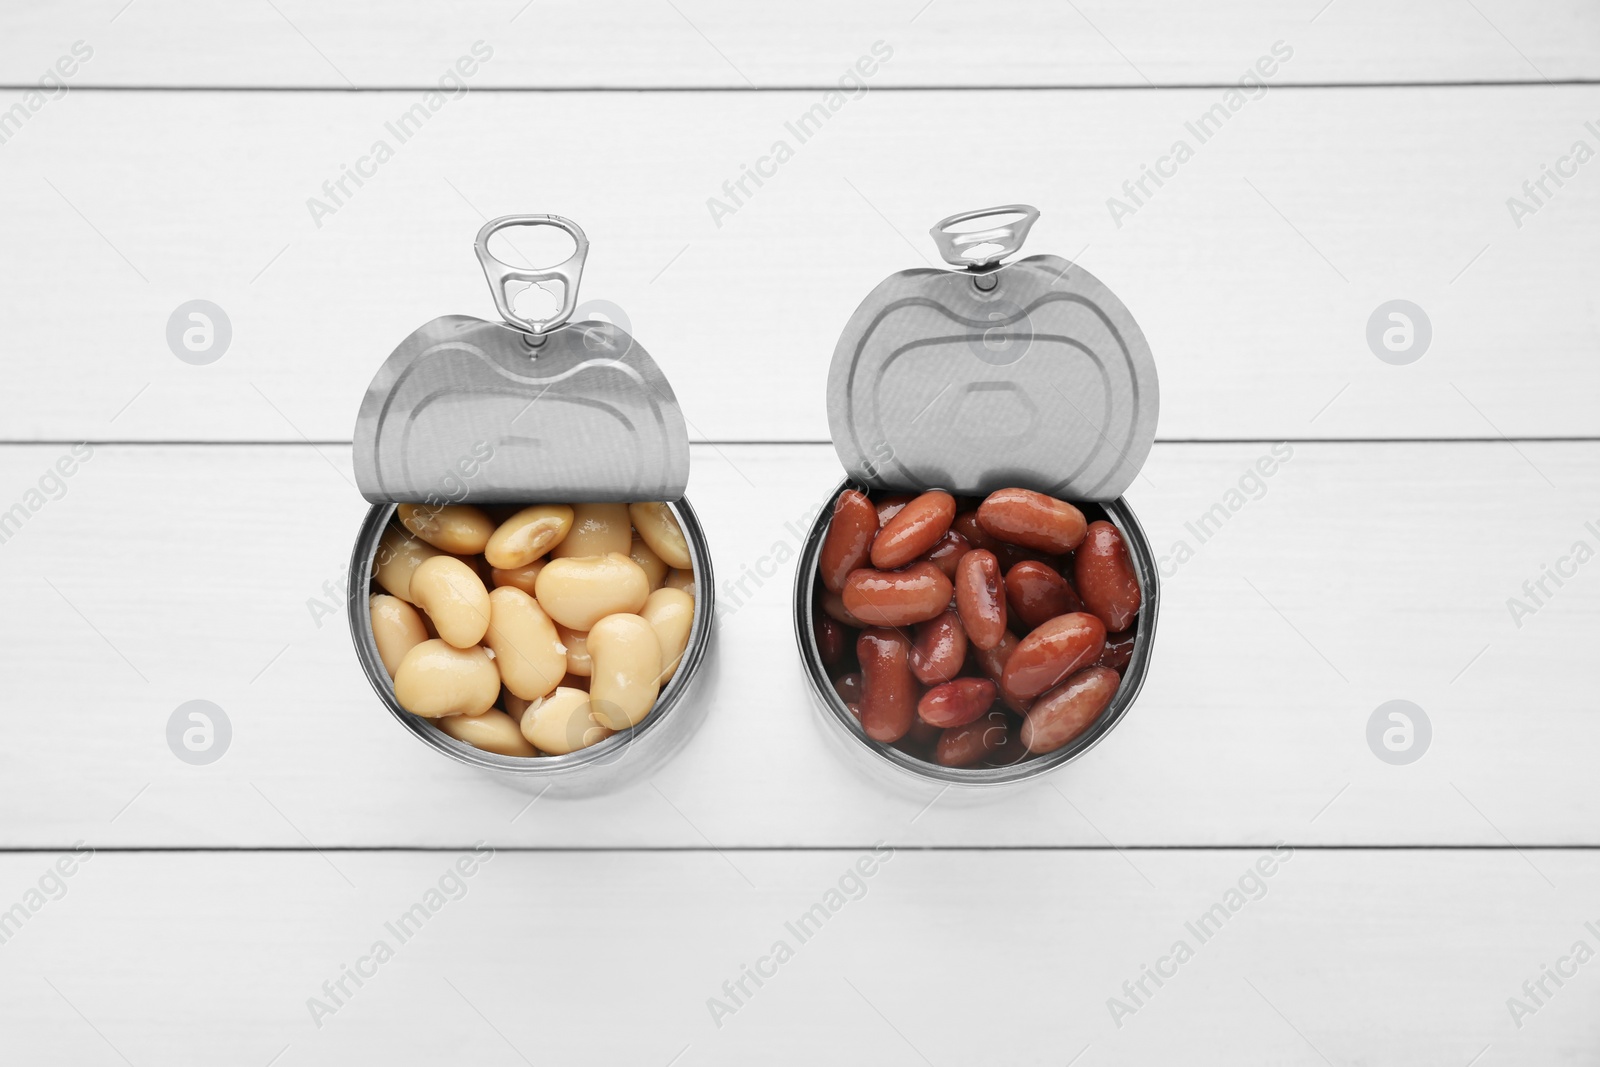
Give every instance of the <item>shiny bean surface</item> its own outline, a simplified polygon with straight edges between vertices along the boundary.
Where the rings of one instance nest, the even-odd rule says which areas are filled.
[[[936,746],[934,759],[937,764],[948,767],[968,767],[980,762],[1005,745],[1009,733],[1007,718],[1003,712],[993,711],[973,722],[944,731]]]
[[[659,692],[662,669],[662,649],[654,629],[643,617],[630,613],[614,613],[599,619],[588,631],[587,645],[593,664],[590,681],[591,713],[597,722],[613,730],[620,730],[638,723],[649,713]]]
[[[686,570],[691,567],[691,558],[685,537],[677,520],[667,505],[661,501],[629,504],[628,511],[633,524],[640,536],[669,567]]]
[[[570,531],[574,520],[574,509],[566,505],[536,505],[519,510],[495,529],[483,550],[488,563],[497,570],[516,570],[527,566],[561,543]]]
[[[1057,685],[1078,670],[1094,662],[1103,650],[1106,633],[1104,624],[1092,614],[1080,612],[1057,617],[1038,627],[1021,640],[1006,665],[1002,681],[1003,690],[1025,699],[1035,697]]]
[[[413,647],[400,662],[393,681],[396,701],[409,712],[427,718],[440,718],[453,715],[481,715],[492,707],[500,691],[500,676],[486,650],[477,646],[461,650],[441,639],[431,639]]]
[[[403,527],[392,525],[385,529],[374,559],[374,578],[387,592],[409,602],[415,603],[410,590],[411,578],[418,566],[427,559],[441,554],[438,549],[411,535]]]
[[[595,721],[591,713],[591,695],[582,689],[562,686],[544,698],[530,704],[521,721],[521,733],[526,740],[543,752],[553,755],[564,755],[592,745],[610,736],[614,732]]]
[[[982,549],[996,553],[1002,548],[1002,543],[990,535],[978,521],[976,510],[960,511],[952,523],[952,531],[966,540],[972,549]]]
[[[922,561],[899,571],[856,570],[848,577],[842,596],[844,607],[849,614],[869,625],[884,626],[906,626],[935,617],[948,606],[952,593],[952,582],[932,563]]]
[[[491,581],[495,587],[510,586],[518,588],[530,595],[535,595],[537,576],[545,565],[545,561],[537,560],[524,566],[512,569],[495,568],[491,570]]]
[[[874,504],[880,528],[887,525],[913,498],[910,494],[891,494],[882,497]]]
[[[631,544],[628,555],[646,574],[649,589],[653,592],[661,587],[670,569],[663,559],[640,538],[635,537]]]
[[[946,533],[925,555],[926,559],[936,565],[949,578],[954,579],[957,566],[962,555],[974,547],[960,534],[952,530]]]
[[[567,674],[587,679],[592,673],[592,661],[587,648],[587,632],[573,630],[558,623],[556,628],[561,642],[566,650]]]
[[[956,612],[948,608],[938,616],[916,626],[909,664],[919,682],[927,686],[935,686],[957,677],[965,664],[969,641]]]
[[[975,651],[975,658],[981,672],[999,687],[999,696],[1006,706],[1019,714],[1025,714],[1032,702],[1030,698],[1026,698],[1007,690],[1003,683],[1005,667],[1021,639],[1008,631],[997,646],[990,650]]]
[[[489,626],[490,616],[489,594],[482,581],[470,566],[452,556],[438,555],[423,561],[412,576],[410,586],[413,603],[427,614],[442,639],[459,648],[470,648],[482,640]]]
[[[1111,631],[1127,630],[1141,607],[1141,590],[1124,540],[1115,525],[1101,519],[1089,525],[1085,539],[1076,553],[1074,569],[1078,590],[1088,610],[1100,618]]]
[[[514,587],[499,587],[489,594],[491,614],[485,644],[494,653],[495,663],[505,687],[523,700],[533,700],[544,696],[557,687],[568,666],[567,653],[554,624],[534,598]]]
[[[1020,488],[1007,488],[991,493],[977,510],[978,522],[986,532],[996,539],[1046,553],[1060,554],[1073,550],[1084,539],[1087,523],[1081,511],[1071,504],[1043,494]]]
[[[873,567],[879,570],[892,570],[910,563],[931,550],[948,531],[955,514],[955,500],[950,494],[936,490],[924,493],[911,500],[883,525],[873,541],[870,550],[870,559]]]
[[[860,702],[863,731],[873,740],[888,743],[900,740],[910,728],[915,715],[918,687],[909,665],[910,645],[904,635],[893,629],[872,628],[863,631],[857,640],[857,656],[861,666],[862,689]]]
[[[1004,586],[998,561],[993,553],[976,548],[964,555],[958,564],[954,588],[957,610],[972,646],[980,650],[990,649],[999,643],[1007,631],[1007,611]]]
[[[651,593],[640,614],[653,628],[660,644],[662,665],[660,680],[663,685],[675,674],[688,643],[693,621],[694,599],[680,590],[662,588]]]
[[[1016,563],[1007,573],[1005,579],[1006,598],[1012,617],[1012,625],[1025,633],[1060,615],[1083,610],[1083,603],[1068,581],[1050,565],[1035,560]]]
[[[1030,751],[1036,754],[1051,752],[1069,743],[1090,727],[1112,700],[1120,683],[1120,677],[1116,671],[1103,667],[1092,667],[1073,675],[1062,684],[1041,696],[1030,711],[1022,728],[1022,739]]]
[[[397,506],[396,514],[402,525],[414,535],[444,552],[460,555],[473,554],[483,552],[495,528],[494,522],[480,509],[466,504],[438,505],[402,503]]]
[[[922,720],[930,725],[946,729],[965,725],[978,719],[987,713],[997,697],[997,686],[987,678],[963,677],[939,684],[923,694],[918,703],[917,714]]]
[[[840,698],[848,704],[859,704],[862,692],[862,674],[858,671],[844,673],[834,680],[834,687]]]
[[[879,527],[877,511],[864,494],[854,490],[845,490],[835,502],[833,514],[819,553],[818,574],[825,588],[834,593],[841,592],[850,573],[865,566],[869,560],[870,550]]]
[[[551,618],[570,629],[588,632],[598,620],[613,613],[637,614],[650,594],[648,578],[642,568],[621,552],[613,552],[607,555],[553,558],[540,573],[536,581],[536,596]]]
[[[369,597],[369,608],[372,632],[379,656],[389,676],[393,678],[400,662],[411,648],[430,638],[421,616],[413,606],[396,596],[379,594]]]
[[[845,626],[858,629],[869,625],[851,614],[845,604],[842,594],[834,592],[825,592],[818,598],[818,605],[826,615]]]
[[[825,666],[831,667],[841,662],[848,651],[845,630],[841,624],[824,613],[819,607],[813,610],[813,630],[819,657]]]
[[[1137,637],[1137,630],[1130,629],[1119,633],[1108,634],[1103,652],[1094,665],[1107,667],[1121,672],[1131,660]]]
[[[448,735],[483,750],[509,756],[530,758],[538,755],[537,750],[526,740],[517,723],[506,713],[492,709],[480,715],[453,715],[436,720],[438,727]]]
[[[572,505],[573,517],[569,531],[548,553],[551,561],[564,558],[599,556],[616,553],[626,556],[629,551],[633,537],[628,505],[623,503],[581,503]]]
[[[682,590],[692,596],[696,596],[695,583],[695,577],[692,569],[680,569],[674,568],[669,571],[663,582],[663,586]]]

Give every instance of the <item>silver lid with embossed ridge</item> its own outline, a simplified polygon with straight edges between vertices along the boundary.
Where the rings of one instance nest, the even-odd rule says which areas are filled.
[[[835,448],[850,477],[871,488],[916,491],[935,485],[960,494],[981,495],[1006,486],[1024,485],[1068,499],[1105,502],[1118,498],[1136,477],[1152,446],[1159,407],[1158,375],[1145,337],[1125,305],[1095,276],[1063,257],[1039,254],[1004,266],[1000,261],[1019,250],[1038,212],[1027,205],[1010,205],[953,215],[930,230],[945,260],[961,270],[915,269],[893,274],[874,289],[851,316],[835,349],[828,380],[828,416]]]
[[[575,223],[551,214],[498,217],[481,228],[474,244],[504,324],[458,315],[433,319],[404,339],[377,372],[362,401],[354,433],[354,463],[358,488],[370,502],[427,501],[446,494],[453,502],[676,500],[684,496],[689,470],[688,436],[679,404],[663,373],[646,351],[622,326],[602,321],[571,322],[589,242]],[[533,271],[509,266],[488,252],[488,237],[507,226],[554,226],[571,236],[576,250],[565,262]],[[546,320],[517,315],[513,304],[525,289],[553,284],[561,287],[561,307]]]

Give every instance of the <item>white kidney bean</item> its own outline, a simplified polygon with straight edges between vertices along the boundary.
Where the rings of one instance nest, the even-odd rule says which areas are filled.
[[[500,690],[499,674],[487,652],[482,647],[458,648],[441,639],[430,639],[415,646],[403,657],[396,671],[394,685],[395,699],[409,712],[427,718],[440,718],[453,715],[479,716],[493,707]]]
[[[427,559],[440,554],[437,549],[423,541],[410,535],[403,527],[391,525],[385,529],[374,559],[374,578],[388,593],[414,604],[410,589],[411,578],[418,566]]]
[[[493,709],[476,716],[454,715],[437,720],[438,727],[448,735],[483,750],[514,757],[534,757],[540,753],[525,738],[516,722],[506,713]]]
[[[695,577],[692,569],[687,570],[675,568],[669,571],[663,582],[663,586],[678,589],[687,593],[692,597],[695,595]]]
[[[567,674],[587,679],[592,674],[592,660],[587,648],[587,633],[574,630],[557,624],[557,631],[561,641],[566,649]]]
[[[661,669],[661,645],[651,624],[637,614],[617,613],[600,618],[589,630],[587,645],[594,664],[590,681],[591,713],[597,722],[615,731],[637,724],[649,713],[659,692]]]
[[[415,504],[398,504],[397,517],[411,533],[444,552],[463,555],[483,552],[495,527],[493,521],[479,508],[466,504],[443,505]]]
[[[488,563],[498,570],[512,570],[527,566],[561,543],[573,526],[574,509],[566,505],[538,505],[521,509],[495,529],[483,551]]]
[[[661,586],[669,570],[667,564],[641,538],[635,537],[628,553],[631,559],[645,571],[649,588],[652,592]]]
[[[536,595],[542,607],[557,622],[571,629],[587,633],[599,619],[611,614],[639,612],[649,594],[649,583],[645,571],[624,554],[614,551],[606,555],[551,559],[536,579]]]
[[[430,638],[422,617],[412,605],[395,596],[379,594],[369,597],[369,608],[373,637],[381,660],[392,680],[400,662],[411,648]]]
[[[484,641],[494,655],[495,663],[505,687],[518,697],[528,700],[543,697],[557,687],[567,670],[567,654],[554,624],[533,597],[519,589],[510,586],[497,588],[489,594],[490,622]]]
[[[524,566],[512,569],[496,568],[491,571],[491,579],[494,586],[509,586],[518,588],[531,595],[535,594],[537,576],[546,564],[541,558]]]
[[[627,554],[632,540],[628,506],[620,503],[580,503],[573,506],[573,517],[570,531],[550,552],[551,559],[605,555],[611,553]]]
[[[643,502],[628,505],[628,512],[634,527],[645,542],[670,566],[677,569],[687,569],[691,567],[691,558],[685,538],[677,521],[666,504],[662,502]]]
[[[532,702],[518,697],[503,687],[500,696],[500,702],[510,717],[520,725],[525,712]]]
[[[553,755],[563,755],[594,744],[612,735],[613,731],[595,721],[591,714],[591,695],[581,689],[562,686],[541,700],[531,703],[522,720],[521,729],[523,737],[541,751]]]
[[[428,614],[441,638],[459,648],[469,648],[482,640],[489,626],[490,616],[489,594],[478,576],[467,564],[452,556],[440,555],[425,560],[416,570],[411,579],[412,602]]]
[[[662,669],[660,679],[663,684],[673,676],[686,649],[693,621],[694,600],[689,594],[677,589],[662,588],[652,592],[640,614],[654,629],[661,647]]]

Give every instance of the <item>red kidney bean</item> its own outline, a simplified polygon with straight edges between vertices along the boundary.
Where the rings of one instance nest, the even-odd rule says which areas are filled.
[[[1006,665],[1002,681],[1002,689],[1024,698],[1033,698],[1057,685],[1074,672],[1094,662],[1103,650],[1106,633],[1104,625],[1095,615],[1079,612],[1057,617],[1036,628],[1021,640]]]
[[[952,530],[946,533],[923,557],[939,567],[949,578],[954,579],[957,565],[961,556],[971,549],[971,545],[962,535]]]
[[[843,701],[848,704],[860,702],[862,690],[862,674],[858,672],[849,672],[836,677],[833,683],[835,690]]]
[[[947,533],[955,514],[955,499],[948,493],[936,490],[924,493],[910,501],[882,526],[871,546],[870,556],[873,568],[889,570],[903,566],[924,555]]]
[[[923,694],[917,705],[917,714],[922,721],[941,728],[951,728],[965,725],[981,717],[989,711],[997,696],[997,687],[990,679],[963,677],[936,686]]]
[[[1120,533],[1114,525],[1103,519],[1088,525],[1086,537],[1075,555],[1074,574],[1077,587],[1087,608],[1101,619],[1110,631],[1127,630],[1141,607],[1141,590],[1126,546]]]
[[[972,548],[998,552],[1002,547],[1002,543],[990,536],[980,523],[975,510],[960,512],[952,522],[951,529],[965,539]]]
[[[1007,690],[1003,683],[1005,666],[1021,640],[1008,631],[994,648],[989,650],[975,650],[974,655],[980,670],[999,687],[1000,698],[1008,707],[1019,714],[1025,714],[1033,702]]]
[[[930,754],[933,747],[942,735],[942,729],[916,718],[901,743],[909,743],[916,748]]]
[[[859,703],[852,702],[848,702],[846,706],[851,715],[859,722],[861,719],[861,711]]]
[[[1060,572],[1059,562],[1063,557],[1051,555],[1021,546],[997,541],[997,547],[993,549],[1000,563],[1003,572],[1007,572],[1019,563],[1029,561],[1042,563]]]
[[[864,631],[857,639],[857,654],[862,667],[861,722],[865,733],[874,740],[887,743],[898,741],[911,727],[915,714],[918,687],[908,663],[910,642],[896,630],[873,628]]]
[[[983,549],[973,549],[959,560],[954,586],[958,613],[972,645],[979,650],[991,649],[999,643],[1006,631],[1006,607],[999,563],[994,554]]]
[[[1032,630],[1054,617],[1083,610],[1083,603],[1068,581],[1050,565],[1036,561],[1023,561],[1012,567],[1007,573],[1005,579],[1007,600],[1012,617],[1021,621],[1026,630]]]
[[[923,685],[935,686],[959,676],[964,664],[969,642],[954,609],[946,609],[940,615],[917,626],[910,658],[912,671]]]
[[[1095,665],[1121,671],[1127,666],[1131,659],[1136,637],[1136,630],[1130,630],[1107,635],[1105,648]]]
[[[883,527],[903,509],[912,499],[911,494],[890,494],[879,499],[875,506],[879,528]]]
[[[853,615],[845,605],[842,593],[828,591],[819,598],[819,605],[827,616],[848,627],[859,629],[869,625]]]
[[[1041,754],[1056,750],[1076,738],[1089,728],[1111,701],[1121,683],[1117,671],[1102,667],[1091,667],[1072,676],[1064,683],[1048,692],[1035,703],[1021,729],[1021,738],[1031,752]]]
[[[965,767],[977,763],[1004,746],[1009,734],[1007,719],[1004,713],[995,711],[973,722],[944,731],[937,744],[934,757],[936,764],[948,767]]]
[[[934,564],[922,560],[902,570],[888,571],[862,569],[851,572],[842,594],[844,609],[867,625],[882,626],[904,626],[934,618],[948,607],[952,593],[952,583]]]
[[[819,657],[825,666],[834,666],[843,659],[847,651],[847,638],[844,627],[838,622],[819,609],[814,611],[813,620],[816,643]]]
[[[877,510],[865,495],[855,490],[845,490],[835,502],[833,514],[819,553],[818,573],[826,589],[836,593],[841,591],[850,572],[867,564],[873,540],[878,532]]]
[[[999,540],[1051,554],[1061,554],[1075,549],[1085,538],[1086,521],[1081,511],[1071,504],[1043,494],[1019,488],[1007,488],[991,493],[977,511],[978,522],[988,534]]]
[[[1015,727],[1009,729],[1006,741],[1002,746],[990,753],[985,762],[985,766],[1002,767],[1013,765],[1033,755],[1021,740],[1020,729]]]

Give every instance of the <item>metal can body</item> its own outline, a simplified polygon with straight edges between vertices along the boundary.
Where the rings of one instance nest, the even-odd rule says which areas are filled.
[[[1028,781],[1073,761],[1098,743],[1121,721],[1138,696],[1149,668],[1159,606],[1159,573],[1154,552],[1143,529],[1124,499],[1080,505],[1089,521],[1102,518],[1116,526],[1125,541],[1140,586],[1142,601],[1136,625],[1134,648],[1115,696],[1088,730],[1060,749],[1002,767],[980,768],[950,768],[923,761],[890,746],[869,739],[839,696],[818,650],[814,626],[818,560],[836,499],[847,489],[866,490],[862,485],[847,478],[837,487],[811,527],[798,562],[794,598],[794,621],[799,652],[826,733],[843,742],[859,766],[882,781],[906,784],[908,779],[941,787],[972,787],[990,792],[1002,787]]]
[[[429,747],[461,763],[487,771],[511,785],[534,792],[556,784],[566,796],[606,792],[644,779],[686,743],[705,716],[705,701],[691,699],[710,654],[714,628],[714,579],[709,548],[702,528],[686,498],[668,504],[682,530],[690,552],[694,575],[694,617],[680,667],[661,691],[649,715],[636,726],[566,755],[523,758],[490,753],[447,735],[429,721],[405,711],[395,698],[393,684],[380,658],[372,630],[369,600],[378,545],[395,512],[396,504],[376,504],[369,511],[355,542],[349,573],[346,610],[357,657],[375,692],[398,723]]]

